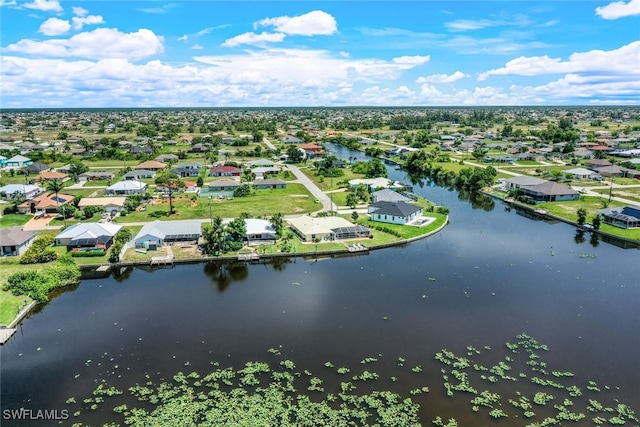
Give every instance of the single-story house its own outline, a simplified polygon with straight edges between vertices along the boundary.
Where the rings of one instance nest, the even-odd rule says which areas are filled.
[[[209,148],[208,146],[202,143],[198,143],[191,146],[188,151],[194,153],[200,153],[207,152]]]
[[[148,184],[135,180],[130,180],[128,181],[121,181],[107,187],[105,193],[108,194],[126,195],[129,194],[143,194],[146,190]]]
[[[123,175],[123,179],[129,181],[133,180],[150,179],[156,177],[156,172],[152,170],[142,169],[135,169],[135,170],[128,172]]]
[[[257,160],[247,162],[247,164],[250,168],[259,167],[274,167],[276,163],[272,161],[267,159],[259,159]]]
[[[0,228],[0,256],[18,256],[23,254],[29,247],[32,244],[36,237],[35,233],[31,231],[24,231],[21,227],[17,226],[16,227],[4,228]]]
[[[377,178],[355,179],[349,180],[349,186],[353,187],[364,184],[370,192],[377,189],[391,188],[393,185],[393,181],[386,178],[379,177]]]
[[[626,175],[625,169],[619,166],[615,165],[610,165],[612,166],[606,166],[600,167],[597,169],[597,173],[604,177],[622,177]]]
[[[370,229],[361,225],[356,225],[343,218],[338,216],[320,217],[313,217],[306,215],[286,220],[290,225],[292,230],[305,242],[342,240],[343,239],[368,237],[370,234]]]
[[[398,202],[381,201],[370,204],[368,208],[368,212],[371,216],[371,219],[375,221],[398,224],[406,224],[422,216],[423,208],[419,206],[403,202]]]
[[[25,167],[32,163],[32,160],[24,156],[20,155],[17,155],[10,158],[6,161],[6,167],[16,169],[20,168]]]
[[[22,169],[29,175],[34,174],[40,174],[44,172],[49,171],[51,168],[47,165],[42,163],[36,162],[35,163],[31,163]]]
[[[167,164],[153,160],[148,160],[136,166],[136,169],[145,169],[155,171],[162,170],[166,168]]]
[[[55,245],[60,246],[66,246],[68,251],[76,251],[96,249],[108,250],[113,243],[114,236],[123,226],[112,223],[77,223],[67,228],[55,237]]]
[[[65,173],[54,171],[47,171],[42,173],[33,179],[36,181],[44,181],[51,182],[49,181],[64,182],[69,180],[69,176]]]
[[[516,189],[520,188],[524,186],[529,186],[538,185],[546,182],[545,180],[538,178],[527,176],[517,176],[513,177],[502,179],[505,190],[509,190]]]
[[[535,203],[558,201],[562,201],[579,200],[580,194],[570,187],[564,184],[553,182],[545,182],[541,184],[528,186],[519,187],[519,193],[530,198]]]
[[[253,244],[272,243],[276,241],[276,232],[269,220],[250,218],[245,219],[246,233],[246,239],[249,245]]]
[[[640,228],[640,208],[636,207],[626,206],[622,208],[618,207],[601,209],[596,212],[601,215],[605,223],[618,227],[627,229],[630,228]]]
[[[613,164],[607,159],[592,159],[584,163],[584,167],[594,170],[596,170],[602,167],[610,166]]]
[[[0,167],[5,167],[8,159],[6,159],[8,158],[0,154]]]
[[[565,170],[564,172],[565,174],[569,174],[573,176],[573,179],[580,180],[588,179],[592,179],[599,175],[599,174],[595,172],[588,169],[582,168],[575,168],[573,169]]]
[[[27,200],[31,199],[40,193],[42,189],[38,185],[24,184],[8,184],[0,188],[0,196],[8,200],[18,196],[19,195],[23,195]]]
[[[285,181],[277,179],[256,179],[253,183],[254,189],[282,189],[287,187],[287,183]]]
[[[407,203],[411,202],[411,199],[395,191],[388,189],[383,189],[372,193],[372,202],[374,203],[383,201],[390,202],[403,202]]]
[[[165,163],[170,162],[176,162],[180,159],[177,155],[173,154],[164,154],[157,156],[155,159],[156,161]]]
[[[228,179],[222,179],[209,183],[208,188],[208,192],[229,191],[233,191],[242,185],[239,181]]]
[[[41,212],[48,213],[57,213],[57,208],[73,201],[75,196],[58,193],[56,197],[56,193],[43,193],[30,200],[24,202],[17,206],[19,212],[23,214],[32,213],[32,214]]]
[[[251,169],[251,172],[255,174],[258,177],[262,177],[266,175],[269,175],[278,174],[280,170],[274,167],[256,167]]]
[[[166,244],[172,244],[176,242],[197,242],[201,236],[202,222],[198,220],[166,221],[161,221],[157,220],[153,222],[145,224],[135,237],[134,240],[136,248],[155,249]]]
[[[171,170],[171,172],[183,178],[188,177],[196,177],[199,175],[200,171],[200,167],[188,167],[188,165],[178,165],[177,167]]]
[[[79,181],[87,181],[108,180],[112,180],[116,177],[113,172],[84,172],[78,176]]]
[[[86,197],[81,199],[78,203],[78,207],[82,209],[89,206],[99,206],[104,207],[107,213],[118,212],[122,210],[124,206],[126,201],[126,197],[120,196],[114,197],[100,197],[92,198]]]
[[[234,176],[239,177],[242,173],[242,169],[234,166],[216,166],[209,171],[209,175],[218,177],[225,176]]]

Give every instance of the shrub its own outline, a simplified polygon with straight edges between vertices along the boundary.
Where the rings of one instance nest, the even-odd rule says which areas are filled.
[[[54,243],[54,235],[50,233],[43,236],[35,240],[31,246],[23,255],[20,260],[21,264],[46,263],[57,260],[57,256],[56,252],[47,248]]]
[[[72,252],[70,253],[72,257],[98,257],[103,256],[105,255],[105,251],[101,250],[100,251],[96,250],[92,250],[94,251],[84,251]]]
[[[39,302],[44,302],[48,301],[48,294],[53,288],[62,287],[77,283],[80,279],[81,274],[78,266],[69,255],[63,255],[56,264],[38,271],[23,271],[15,273],[8,278],[6,289],[15,295],[26,295]]]

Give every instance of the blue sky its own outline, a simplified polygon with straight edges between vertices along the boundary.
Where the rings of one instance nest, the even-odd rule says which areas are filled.
[[[284,1],[108,1],[0,0],[0,106],[6,108],[71,107],[142,107],[335,106],[632,105],[640,105],[640,0],[548,1]]]

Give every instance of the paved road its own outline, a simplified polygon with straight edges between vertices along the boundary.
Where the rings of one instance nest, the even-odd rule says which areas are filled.
[[[302,183],[311,193],[314,197],[320,201],[323,207],[321,211],[330,211],[335,210],[335,205],[333,205],[331,200],[329,196],[321,190],[303,173],[302,173],[298,167],[294,165],[288,164],[287,167],[296,177],[298,182]]]
[[[263,137],[263,142],[268,148],[272,150],[276,150],[276,147],[265,137]]]

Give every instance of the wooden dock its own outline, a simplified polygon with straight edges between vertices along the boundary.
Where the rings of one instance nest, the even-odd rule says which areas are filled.
[[[14,328],[0,328],[0,345],[2,345],[6,343],[16,331],[16,329]]]
[[[173,265],[174,261],[174,256],[172,255],[169,255],[165,256],[155,256],[151,258],[150,264],[151,266],[158,265]]]
[[[241,261],[254,261],[259,260],[260,256],[257,252],[251,252],[249,253],[239,253],[238,256],[238,260]]]

